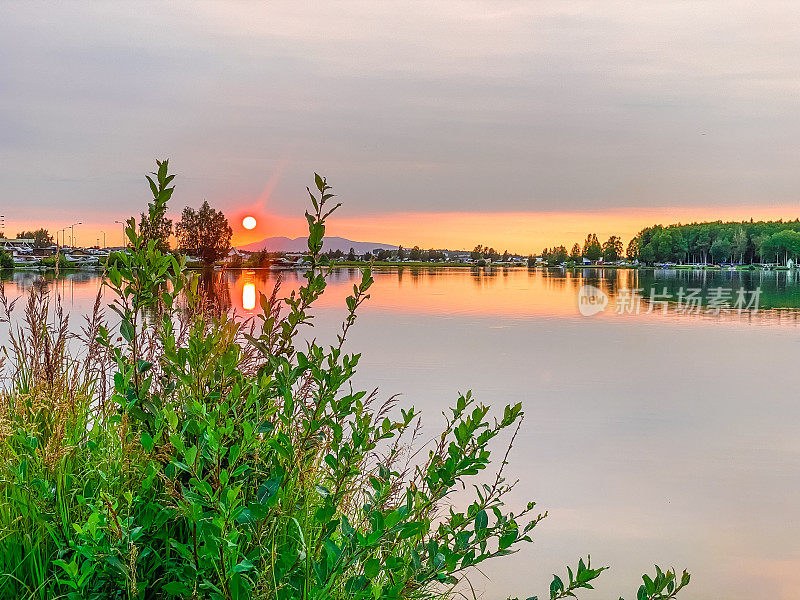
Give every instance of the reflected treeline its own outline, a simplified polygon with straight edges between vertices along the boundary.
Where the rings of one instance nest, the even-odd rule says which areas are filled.
[[[212,313],[216,316],[229,312],[232,306],[231,297],[230,283],[224,271],[205,269],[195,273],[198,278],[197,293],[203,309]]]
[[[584,285],[592,285],[604,291],[611,297],[615,297],[620,289],[636,288],[636,271],[628,269],[601,269],[595,268],[565,269],[557,268],[547,268],[539,270],[529,269],[528,274],[529,278],[541,278],[548,289],[562,289],[569,290],[577,295],[579,289]]]
[[[800,309],[800,271],[768,271],[764,270],[742,271],[608,269],[590,267],[575,269],[552,268],[523,270],[512,267],[489,268],[473,267],[468,270],[460,268],[408,268],[375,270],[376,273],[395,278],[401,285],[406,280],[418,285],[424,281],[468,274],[475,287],[481,288],[496,285],[498,281],[511,275],[522,276],[535,280],[549,289],[568,291],[573,298],[583,285],[592,285],[604,291],[612,298],[617,297],[622,290],[640,290],[641,295],[647,299],[651,288],[677,297],[679,290],[692,288],[707,291],[713,288],[754,291],[760,288],[760,307],[767,309],[775,308]],[[359,269],[337,269],[332,275],[332,281],[353,280],[359,277]]]
[[[706,292],[720,288],[731,291],[734,296],[739,289],[752,293],[759,289],[759,308],[770,309],[800,309],[800,271],[753,270],[749,271],[675,270],[604,269],[587,267],[580,269],[566,269],[554,268],[539,270],[530,269],[527,276],[545,281],[546,287],[555,289],[566,288],[576,292],[584,285],[592,285],[602,290],[613,299],[622,291],[637,290],[644,300],[649,299],[652,289],[655,294],[677,298],[683,290],[702,290],[701,297],[707,297]]]
[[[800,308],[800,274],[796,271],[778,271],[770,270],[734,271],[678,270],[655,270],[653,271],[636,271],[636,288],[640,288],[648,292],[653,288],[675,295],[682,289],[699,289],[705,292],[716,289],[732,290],[734,296],[739,289],[751,292],[759,291],[759,309],[788,309],[795,310]]]
[[[436,268],[436,267],[375,268],[373,272],[377,285],[373,293],[376,302],[382,302],[396,310],[466,312],[502,315],[544,314],[576,315],[579,291],[583,285],[591,285],[605,292],[610,299],[608,312],[613,312],[633,289],[641,297],[641,312],[663,312],[648,309],[651,290],[677,314],[678,301],[691,290],[700,290],[700,303],[705,314],[714,290],[728,290],[731,313],[736,311],[735,300],[739,289],[749,292],[760,290],[757,307],[761,320],[768,320],[770,312],[781,312],[780,323],[793,323],[800,308],[800,271],[743,271],[607,269],[589,267],[576,269],[528,269],[509,267]],[[302,282],[304,272],[257,270],[208,270],[191,273],[197,280],[198,307],[212,315],[234,312],[247,316],[258,310],[260,294],[271,295],[277,282],[281,282],[280,296],[286,296]],[[14,288],[12,296],[25,296],[36,284],[58,293],[65,308],[71,312],[90,313],[102,281],[100,273],[72,272],[56,278],[50,273],[20,271],[5,279],[7,289]],[[358,267],[337,268],[329,274],[329,296],[346,295],[361,276]],[[157,311],[147,316],[149,322],[159,317]],[[103,305],[113,300],[106,295]],[[184,297],[183,308],[190,310]]]

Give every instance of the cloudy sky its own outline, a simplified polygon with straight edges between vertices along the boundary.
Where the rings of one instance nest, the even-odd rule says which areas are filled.
[[[42,224],[54,229],[82,220],[77,241],[88,245],[104,229],[111,243],[120,243],[117,221],[141,210],[149,193],[143,177],[157,157],[167,157],[178,176],[172,211],[207,200],[230,215],[241,243],[271,235],[303,234],[304,189],[316,171],[326,175],[345,204],[330,232],[355,239],[431,247],[471,247],[480,242],[527,253],[559,241],[571,243],[591,232],[629,236],[645,224],[694,219],[796,217],[800,174],[800,11],[793,2],[501,2],[285,2],[132,4],[3,2],[0,6],[0,209],[10,232]],[[240,230],[240,217],[253,213],[260,225],[251,235]]]

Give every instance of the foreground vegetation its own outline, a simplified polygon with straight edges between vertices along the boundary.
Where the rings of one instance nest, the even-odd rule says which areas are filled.
[[[469,393],[459,396],[440,435],[424,449],[417,444],[420,425],[417,411],[351,388],[360,355],[345,352],[345,341],[373,281],[368,267],[347,299],[341,331],[331,345],[299,344],[301,328],[313,322],[312,306],[326,289],[326,267],[322,252],[326,220],[336,208],[328,184],[317,175],[309,213],[308,266],[303,287],[281,300],[279,287],[268,297],[262,295],[259,323],[239,322],[205,301],[195,276],[187,273],[181,260],[163,251],[130,220],[125,231],[132,251],[116,255],[107,275],[115,328],[103,310],[101,295],[82,328],[80,347],[71,337],[68,318],[41,285],[33,288],[25,306],[24,324],[12,327],[5,349],[9,377],[0,402],[0,597],[37,599],[174,598],[242,599],[451,598],[464,578],[485,561],[507,555],[527,541],[547,513],[537,514],[533,502],[513,512],[503,504],[513,486],[502,477],[508,451],[490,477],[491,443],[503,433],[513,439],[524,415],[520,404],[505,406],[495,417]],[[581,560],[565,577],[553,577],[549,598],[565,598],[590,587],[603,570]],[[690,577],[658,569],[654,578],[644,577],[638,600],[674,598]],[[148,215],[156,222],[173,191],[165,160],[154,175]],[[450,505],[450,493],[474,481],[474,498],[460,508]],[[5,321],[16,307],[2,298]]]

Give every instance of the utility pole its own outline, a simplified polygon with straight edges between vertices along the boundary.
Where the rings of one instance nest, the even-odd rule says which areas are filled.
[[[78,222],[71,225],[70,224],[71,236],[71,247],[75,248],[74,231],[74,226],[77,225],[81,225],[82,223],[83,222]]]
[[[119,224],[121,224],[122,228],[122,245],[121,243],[123,250],[126,246],[125,237],[125,222],[123,221],[115,220],[114,223]]]

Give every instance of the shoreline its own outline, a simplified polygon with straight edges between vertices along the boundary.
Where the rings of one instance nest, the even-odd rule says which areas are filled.
[[[344,261],[333,264],[333,269],[351,268],[362,268],[371,264],[375,268],[424,268],[431,269],[450,268],[473,269],[520,269],[537,270],[558,269],[574,271],[585,269],[620,270],[641,270],[645,271],[668,270],[703,271],[789,271],[793,269],[785,266],[737,265],[730,266],[708,265],[675,265],[663,266],[631,265],[543,265],[529,266],[522,264],[491,263],[484,265],[450,262],[435,263],[421,262],[399,262],[377,261],[372,263],[353,261]],[[213,270],[242,271],[305,271],[305,268],[281,267],[258,267],[214,265]],[[3,269],[2,273],[10,273],[15,271],[48,273],[57,271],[53,266],[16,266],[12,269]],[[85,266],[60,267],[59,272],[102,272],[105,268],[101,265],[88,265]],[[201,271],[206,267],[191,265],[186,268],[192,271]]]

